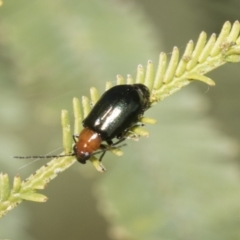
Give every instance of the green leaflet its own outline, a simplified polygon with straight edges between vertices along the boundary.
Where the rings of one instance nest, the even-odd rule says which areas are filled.
[[[6,174],[1,173],[0,176],[0,202],[3,202],[7,200],[9,196],[10,192],[9,179],[8,175]]]

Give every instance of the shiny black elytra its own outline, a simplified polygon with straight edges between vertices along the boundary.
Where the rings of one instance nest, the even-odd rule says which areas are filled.
[[[28,157],[15,156],[15,158],[48,158],[70,156],[75,156],[80,163],[85,164],[87,160],[89,160],[91,156],[100,153],[102,153],[99,160],[101,161],[107,150],[114,148],[114,146],[126,139],[126,135],[131,127],[138,124],[140,118],[149,107],[150,105],[150,93],[148,88],[142,84],[133,84],[131,85],[118,85],[111,88],[105,92],[94,106],[88,116],[83,121],[83,129],[78,136],[73,135],[73,139],[75,143],[72,154],[45,156],[26,156]],[[110,146],[108,147],[101,143],[105,141]],[[114,138],[118,139],[114,144],[113,140]],[[78,141],[75,140],[76,136]]]
[[[132,126],[137,125],[140,118],[149,107],[150,103],[149,99],[150,95],[149,89],[144,84],[134,84],[132,85],[118,85],[113,87],[104,93],[97,103],[94,106],[88,116],[84,119],[83,124],[84,129],[80,133],[73,149],[77,159],[81,163],[85,164],[88,159],[99,149],[102,149],[102,154],[99,160],[101,160],[107,150],[102,143],[104,140],[108,145],[113,146],[125,140],[127,133]],[[114,137],[118,139],[114,144],[113,142]]]

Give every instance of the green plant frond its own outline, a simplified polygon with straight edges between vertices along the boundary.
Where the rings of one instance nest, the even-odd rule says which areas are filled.
[[[13,188],[13,192],[16,193],[20,191],[21,185],[21,179],[19,175],[18,175],[14,177]]]
[[[8,175],[6,174],[1,173],[0,176],[0,202],[6,201],[8,198],[10,194],[10,190],[9,179]]]
[[[144,68],[142,65],[138,65],[137,70],[136,81],[134,82],[139,83],[144,83],[144,77],[145,73]]]
[[[74,125],[74,134],[79,134],[82,128],[82,124],[83,118],[82,113],[81,106],[80,102],[78,98],[74,98],[73,100],[73,104],[74,120],[75,118]]]
[[[128,74],[127,77],[127,84],[133,84],[134,82],[134,80],[130,74]]]
[[[70,122],[68,112],[66,110],[62,110],[61,116],[61,120],[63,136],[63,147],[65,154],[73,152],[72,151],[72,136]],[[80,117],[76,114],[75,115],[76,119],[74,127],[78,129],[79,127],[79,118],[76,117]],[[75,114],[75,110],[77,111],[76,107],[73,103],[74,112]]]
[[[47,197],[41,194],[29,191],[30,192],[22,193],[19,195],[21,199],[30,201],[41,202],[45,202],[47,201]]]
[[[151,93],[150,102],[150,107],[161,101],[184,86],[196,80],[201,81],[211,86],[215,85],[215,81],[204,75],[212,70],[228,62],[240,62],[240,25],[237,20],[232,27],[229,21],[225,23],[217,39],[216,34],[212,34],[208,40],[205,32],[201,33],[195,46],[192,40],[188,43],[184,52],[180,59],[178,47],[174,47],[170,60],[168,61],[166,53],[160,53],[156,72],[152,61],[148,61],[146,71],[142,65],[138,65],[135,81],[131,75],[127,75],[126,81],[121,75],[117,75],[116,85],[125,84],[141,83],[146,85],[149,89]],[[18,175],[14,178],[12,191],[10,189],[9,178],[7,174],[0,174],[0,216],[2,216],[24,200],[43,202],[47,200],[45,196],[36,192],[37,190],[45,188],[46,184],[56,177],[60,173],[76,162],[75,156],[65,156],[67,157],[56,158],[52,160],[44,166],[39,169],[27,179],[23,183]],[[79,134],[82,129],[82,121],[89,113],[92,107],[98,100],[100,96],[96,88],[90,88],[90,99],[84,96],[81,102],[78,98],[73,98],[74,124],[73,134]],[[63,134],[63,144],[64,154],[72,153],[73,140],[68,112],[64,109],[61,114]],[[140,136],[147,136],[150,134],[141,125],[132,127],[126,137],[136,140]],[[96,169],[101,172],[106,171],[101,162],[93,155],[90,160]],[[156,120],[144,116],[140,120],[142,123],[155,124]],[[122,149],[114,148],[108,150],[119,156],[123,154]],[[105,89],[108,90],[113,86],[113,82],[107,82]]]
[[[37,171],[24,181],[21,181],[20,176],[15,176],[13,183],[13,187],[11,191],[10,190],[9,178],[7,174],[0,174],[0,217],[4,215],[24,200],[34,201],[39,202],[45,202],[47,199],[47,197],[43,195],[36,192],[36,190],[44,189],[48,183],[53,179],[60,173],[68,168],[74,163],[76,162],[76,158],[72,156],[67,156],[60,158],[55,158],[39,169]],[[63,154],[68,154],[72,152],[72,135],[71,128],[69,122],[70,122],[68,113],[66,110],[62,110],[61,118],[63,133],[63,147],[65,151]],[[81,117],[80,111],[78,107],[78,102],[75,98],[74,103],[75,128],[78,129],[81,123],[79,120]],[[96,164],[93,165],[97,168]]]
[[[175,46],[168,64],[167,63],[167,56],[164,52],[160,54],[158,66],[155,79],[145,79],[144,83],[153,81],[153,88],[151,94],[151,101],[152,103],[160,101],[191,82],[193,80],[203,81],[211,86],[215,85],[214,81],[204,75],[214,69],[228,62],[240,62],[240,36],[239,38],[240,25],[238,21],[236,21],[231,28],[230,22],[226,22],[223,26],[218,38],[216,40],[216,34],[212,34],[212,35],[207,42],[207,37],[205,32],[202,32],[199,37],[195,47],[193,41],[189,41],[183,55],[179,61],[179,51]]]

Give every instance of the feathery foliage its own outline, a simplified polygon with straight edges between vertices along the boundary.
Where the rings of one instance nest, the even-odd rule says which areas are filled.
[[[155,73],[152,61],[148,61],[146,71],[141,64],[138,67],[135,81],[129,74],[126,80],[118,74],[116,84],[122,84],[143,83],[151,90],[151,107],[158,102],[180,89],[194,80],[199,80],[211,86],[215,85],[214,81],[204,74],[228,62],[233,63],[240,61],[240,25],[237,20],[232,27],[230,22],[225,23],[217,39],[216,34],[212,34],[208,41],[205,31],[201,33],[195,47],[193,41],[189,41],[182,57],[179,60],[179,51],[177,47],[174,47],[170,60],[168,62],[166,53],[161,53],[159,57],[159,64]],[[76,161],[75,157],[69,156],[61,158],[55,158],[37,171],[24,181],[21,181],[20,175],[15,177],[13,183],[13,188],[10,187],[8,174],[0,174],[0,216],[4,215],[18,204],[25,200],[40,202],[45,202],[48,198],[41,194],[37,193],[37,190],[44,189],[47,183],[56,177],[61,172],[65,170],[69,167]],[[87,116],[91,109],[91,103],[94,105],[100,97],[96,88],[90,88],[90,99],[86,97],[82,97],[82,104],[77,98],[73,98],[74,124],[73,134],[79,134],[82,128],[81,122]],[[64,154],[71,153],[73,144],[72,139],[72,134],[68,112],[63,109],[61,117],[62,121]],[[128,137],[133,139],[137,136],[148,136],[149,132],[140,126],[132,128]],[[99,160],[93,155],[90,160],[98,171],[103,172],[105,169]],[[154,119],[143,117],[140,122],[152,124],[156,122]],[[119,156],[123,154],[120,149],[115,149],[111,152]],[[112,88],[112,83],[107,81],[106,89]]]

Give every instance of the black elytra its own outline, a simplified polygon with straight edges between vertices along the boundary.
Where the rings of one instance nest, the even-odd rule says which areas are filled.
[[[102,142],[105,141],[109,146],[113,146],[125,140],[125,137],[130,128],[138,123],[140,118],[149,107],[150,105],[150,93],[148,88],[142,84],[136,84],[128,85],[124,84],[115,86],[105,92],[94,106],[88,116],[82,122],[84,128],[80,133],[78,137],[78,141],[74,140],[76,144],[73,149],[77,159],[81,163],[85,164],[90,157],[95,154],[98,149],[101,149],[102,155],[99,160],[101,160],[106,151]],[[113,141],[114,138],[118,139],[114,144]]]

